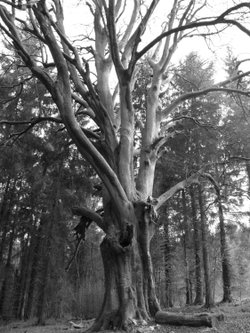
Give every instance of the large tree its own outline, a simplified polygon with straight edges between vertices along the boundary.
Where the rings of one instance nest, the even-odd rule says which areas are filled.
[[[144,42],[152,16],[160,1],[154,0],[146,6],[148,2],[117,0],[92,0],[84,7],[79,7],[83,18],[90,14],[83,10],[89,9],[93,19],[91,23],[93,33],[83,35],[72,42],[65,31],[63,7],[60,0],[31,0],[27,2],[0,0],[0,28],[7,42],[11,44],[24,66],[28,67],[35,78],[44,84],[58,110],[58,115],[54,117],[46,117],[46,110],[42,109],[42,114],[31,119],[25,119],[29,128],[43,121],[51,121],[62,124],[81,154],[92,166],[102,181],[103,216],[85,207],[74,207],[73,212],[95,222],[106,233],[101,245],[105,277],[105,295],[101,310],[92,330],[109,327],[121,327],[126,328],[133,318],[148,318],[159,309],[153,277],[153,269],[149,246],[157,219],[157,211],[166,200],[193,181],[194,176],[189,176],[156,199],[152,200],[155,168],[158,159],[163,152],[168,136],[168,132],[163,123],[178,105],[188,99],[217,90],[236,91],[231,88],[226,89],[226,84],[241,77],[246,73],[238,75],[220,84],[184,94],[162,108],[159,103],[161,95],[169,88],[169,66],[174,53],[179,43],[185,36],[199,34],[198,28],[206,27],[212,29],[200,31],[204,34],[213,34],[215,26],[222,30],[228,25],[234,25],[248,34],[250,33],[237,19],[237,14],[242,18],[242,11],[249,12],[250,6],[248,2],[236,4],[216,17],[203,19],[200,13],[206,6],[206,1],[189,0],[185,1],[174,0],[161,34],[149,43]],[[151,71],[151,76],[147,90],[145,109],[133,106],[132,93],[136,78],[137,64],[151,50],[151,54],[148,58]],[[37,40],[37,51],[30,47],[30,38]],[[25,79],[24,75],[18,78],[19,81]],[[118,83],[113,90],[114,80]],[[205,9],[204,17],[208,17]]]

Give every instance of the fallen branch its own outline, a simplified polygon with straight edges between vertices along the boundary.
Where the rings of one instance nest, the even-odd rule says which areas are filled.
[[[223,314],[197,313],[199,314],[189,314],[175,313],[162,311],[158,311],[155,316],[155,319],[156,323],[161,324],[165,324],[181,326],[185,326],[200,327],[200,326],[215,327],[218,325],[218,321],[220,321],[224,320],[224,318]]]

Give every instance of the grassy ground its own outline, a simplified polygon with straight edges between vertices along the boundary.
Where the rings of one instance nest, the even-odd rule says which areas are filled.
[[[156,325],[154,322],[150,325],[135,328],[134,333],[146,333],[150,332],[159,333],[250,333],[250,300],[241,304],[220,305],[213,309],[212,312],[219,312],[223,313],[225,318],[224,321],[218,323],[218,326],[213,328],[201,327],[198,328],[182,326]],[[13,322],[6,324],[0,324],[0,333],[67,333],[65,332],[73,333],[77,332],[79,333],[84,331],[84,329],[74,329],[68,320],[59,322],[48,321],[47,325],[43,326],[36,326],[31,322],[22,322]],[[188,313],[204,312],[204,310],[197,307],[188,307],[181,309],[175,309],[179,312]],[[89,327],[90,322],[83,322],[85,328]]]

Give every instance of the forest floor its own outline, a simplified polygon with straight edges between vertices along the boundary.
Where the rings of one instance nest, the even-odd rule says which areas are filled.
[[[153,322],[145,326],[139,326],[134,329],[133,332],[138,333],[147,333],[151,332],[158,333],[250,333],[250,299],[241,303],[221,304],[211,310],[212,313],[224,313],[224,321],[219,321],[217,327],[212,328],[204,327],[194,327],[166,325],[158,325]],[[78,329],[73,328],[73,326],[70,321],[55,321],[49,320],[45,326],[35,326],[34,323],[28,321],[24,322],[19,321],[11,322],[7,324],[0,323],[0,333],[74,333],[82,333],[85,327],[87,329],[92,321],[82,321],[81,324],[84,328]],[[205,312],[203,308],[195,306],[175,309],[171,309],[171,311],[193,314],[191,313]],[[104,331],[107,333],[113,331]],[[120,333],[117,330],[116,333]]]

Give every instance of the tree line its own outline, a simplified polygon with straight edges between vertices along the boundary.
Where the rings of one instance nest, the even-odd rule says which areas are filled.
[[[249,3],[238,3],[214,18],[202,18],[202,11],[206,6],[195,1],[187,1],[184,7],[178,0],[174,2],[161,34],[145,46],[139,46],[159,1],[152,1],[142,17],[139,0],[134,2],[130,20],[123,23],[129,9],[124,1],[91,1],[82,10],[88,10],[93,18],[92,33],[83,32],[83,45],[69,38],[64,27],[63,7],[60,1],[54,0],[52,6],[44,1],[38,1],[25,9],[29,19],[24,21],[15,2],[0,1],[1,30],[4,36],[5,50],[1,56],[1,171],[1,264],[3,268],[0,307],[2,318],[11,314],[24,319],[36,315],[39,323],[44,322],[45,315],[59,315],[70,310],[62,307],[65,301],[59,291],[66,285],[72,290],[71,299],[81,294],[81,280],[92,274],[97,277],[98,293],[104,300],[93,329],[128,326],[132,318],[149,319],[164,305],[172,306],[181,288],[185,289],[185,304],[205,302],[207,307],[212,306],[218,293],[214,285],[221,279],[221,299],[230,303],[233,292],[233,258],[238,255],[242,264],[248,257],[242,253],[249,230],[240,222],[248,213],[236,214],[240,226],[234,224],[232,207],[241,207],[249,193],[248,92],[248,71],[241,72],[242,61],[229,52],[225,63],[227,78],[219,83],[214,83],[214,64],[192,52],[176,66],[172,64],[175,51],[183,39],[199,33],[207,38],[232,24],[248,35],[241,10],[247,15]],[[93,256],[103,261],[104,269],[93,268]],[[173,290],[173,271],[178,272],[180,285]],[[243,284],[244,271],[248,266],[243,264],[236,275]],[[89,244],[86,239],[88,232],[93,240]],[[101,257],[97,255],[97,248],[100,243]],[[114,86],[114,70],[118,84]],[[173,266],[181,263],[182,270]],[[231,242],[237,245],[237,250],[232,248]],[[70,309],[75,307],[73,299]],[[212,30],[198,30],[205,27]],[[183,302],[183,293],[179,301]]]

